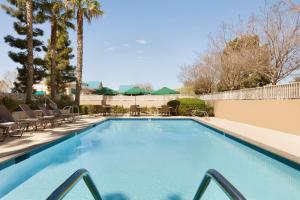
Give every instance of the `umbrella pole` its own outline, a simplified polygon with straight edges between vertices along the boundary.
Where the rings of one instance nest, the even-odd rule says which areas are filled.
[[[135,96],[135,106],[136,104],[136,94]]]

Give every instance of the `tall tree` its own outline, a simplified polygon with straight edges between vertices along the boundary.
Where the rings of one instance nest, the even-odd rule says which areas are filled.
[[[26,13],[27,33],[27,49],[28,53],[27,62],[27,79],[26,98],[26,102],[30,102],[32,97],[33,76],[34,71],[33,68],[33,44],[33,1],[31,0],[26,0]]]
[[[51,25],[50,44],[48,49],[50,53],[50,58],[51,64],[49,70],[50,68],[50,89],[51,97],[55,99],[56,93],[56,84],[57,86],[55,75],[56,77],[57,58],[56,60],[57,54],[57,48],[56,50],[57,40],[58,28],[64,26],[74,28],[74,26],[69,20],[71,19],[72,15],[71,11],[67,10],[65,7],[64,3],[60,0],[41,0],[42,8],[42,10],[45,16],[45,19],[49,21]]]
[[[82,84],[82,79],[83,57],[83,26],[84,18],[90,23],[93,18],[96,18],[103,15],[103,11],[101,9],[100,3],[96,0],[65,0],[66,5],[70,8],[76,13],[77,27],[77,56],[76,77],[76,89],[75,102],[78,106],[80,103],[80,96]]]
[[[1,7],[11,16],[17,20],[14,23],[14,28],[15,32],[19,35],[19,37],[15,37],[11,35],[7,35],[4,39],[6,43],[12,47],[19,49],[20,51],[16,52],[10,51],[8,53],[9,57],[15,62],[21,64],[21,67],[17,67],[18,72],[17,81],[14,82],[15,87],[14,87],[13,91],[16,92],[26,93],[26,101],[29,102],[31,101],[32,93],[33,92],[32,85],[40,81],[44,77],[45,73],[44,63],[43,59],[37,57],[33,58],[33,52],[41,52],[43,47],[43,43],[37,38],[43,35],[43,31],[38,28],[32,28],[33,24],[38,24],[44,22],[43,16],[41,12],[39,12],[39,3],[30,1],[21,2],[14,0],[7,0],[10,5],[9,6],[1,4]]]
[[[266,84],[270,83],[271,79],[262,73],[270,69],[270,55],[268,49],[266,45],[261,45],[259,37],[256,35],[242,35],[228,42],[220,57],[220,61],[218,71],[219,71],[220,79],[218,85],[219,90],[231,90],[244,88],[248,88],[266,85]]]
[[[291,12],[299,10],[299,5],[293,4],[292,11],[288,1],[282,0],[270,6],[266,5],[266,7],[258,18],[259,26],[259,33],[263,42],[267,44],[271,57],[271,66],[270,70],[264,72],[265,75],[271,78],[273,86],[296,71],[300,69],[300,63],[299,59],[300,55],[300,47],[299,43],[300,39],[300,12]]]
[[[67,29],[68,28],[64,25],[65,26],[59,26],[58,29],[56,48],[56,56],[55,61],[57,65],[55,69],[55,84],[56,82],[55,89],[57,94],[65,92],[65,87],[67,83],[71,82],[76,80],[75,75],[75,67],[70,64],[70,60],[75,56],[72,53],[73,49],[71,47],[71,42],[69,39],[69,35]],[[45,57],[46,65],[48,69],[51,68],[51,52],[47,50],[47,53]],[[52,46],[51,45],[51,42],[49,40],[48,47]]]

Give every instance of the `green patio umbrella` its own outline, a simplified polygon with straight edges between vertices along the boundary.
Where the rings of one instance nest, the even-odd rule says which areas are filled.
[[[167,87],[164,87],[151,93],[153,95],[163,95],[163,100],[165,103],[165,95],[178,94],[178,92]]]
[[[45,95],[47,93],[44,91],[37,91],[33,94],[38,95]]]
[[[110,96],[114,95],[117,95],[117,92],[112,89],[107,87],[103,87],[103,88],[95,90],[94,94],[105,95],[112,95]]]
[[[125,91],[125,93],[123,94],[128,95],[144,95],[149,94],[149,92],[141,88],[137,87],[133,87],[133,88],[128,89],[130,90]]]
[[[136,96],[139,95],[145,95],[151,93],[141,88],[137,87],[134,87],[130,89],[125,92],[124,94],[127,95],[135,96],[135,105],[136,103]]]
[[[151,93],[153,95],[165,95],[174,94],[178,94],[178,92],[167,87],[164,87]]]

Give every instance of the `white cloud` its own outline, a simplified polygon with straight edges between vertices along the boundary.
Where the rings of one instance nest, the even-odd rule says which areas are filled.
[[[125,43],[121,45],[124,47],[129,47],[129,44]]]
[[[143,39],[138,39],[135,41],[139,44],[143,44],[141,45],[147,44],[147,41]]]
[[[114,47],[109,47],[104,50],[106,51],[114,51]]]
[[[145,52],[141,50],[137,50],[136,53],[139,54],[143,54]]]

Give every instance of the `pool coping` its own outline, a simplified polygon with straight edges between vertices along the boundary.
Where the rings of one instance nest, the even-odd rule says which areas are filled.
[[[99,121],[91,123],[91,124],[85,127],[70,131],[66,133],[61,137],[51,141],[49,141],[28,147],[5,157],[0,163],[0,171],[10,166],[18,163],[40,152],[53,146],[66,140],[82,133],[98,125],[110,120],[127,120],[141,120],[152,119],[161,120],[159,119],[168,120],[181,120],[179,119],[187,120],[191,120],[200,124],[210,129],[215,131],[220,134],[261,153],[276,160],[297,170],[300,171],[300,162],[298,162],[299,158],[295,158],[287,152],[282,151],[277,148],[277,149],[260,142],[242,136],[237,133],[231,131],[219,126],[213,124],[209,122],[209,119],[196,117],[166,117],[156,116],[134,117],[122,116],[124,117],[117,116],[119,117],[107,117],[99,119]]]

